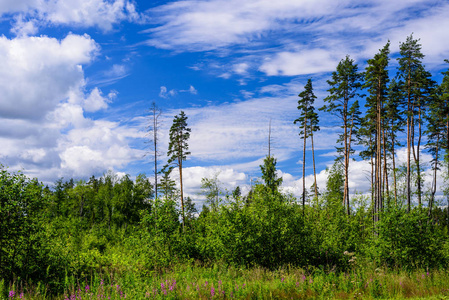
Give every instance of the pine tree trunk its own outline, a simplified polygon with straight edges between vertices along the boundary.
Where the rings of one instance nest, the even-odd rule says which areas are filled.
[[[421,174],[420,169],[421,171],[420,164],[420,147],[422,136],[422,119],[421,115],[422,111],[420,105],[419,112],[419,121],[418,125],[419,133],[418,131],[419,137],[418,135],[417,154],[416,160],[417,170],[417,181],[418,189],[418,201],[420,207],[422,204],[422,182]]]
[[[316,175],[315,159],[314,150],[313,132],[311,132],[311,144],[312,150],[313,166],[314,180],[314,184],[315,198],[318,199],[318,191]]]
[[[431,218],[432,208],[434,201],[436,191],[437,175],[438,161],[439,155],[438,150],[439,152],[439,147],[440,135],[438,134],[436,145],[435,153],[434,172],[432,185],[432,189],[431,196],[429,202],[429,210],[428,214]]]
[[[394,183],[394,192],[395,204],[397,207],[397,180],[396,176],[395,157],[395,142],[393,128],[393,120],[392,123],[392,147],[391,145],[392,152],[391,150],[392,158],[393,177]]]
[[[377,105],[376,132],[376,195],[378,208],[377,206],[377,212],[380,213],[382,208],[382,171],[381,173],[382,167],[382,158],[381,151],[382,153],[381,144],[381,105],[380,90],[378,89],[377,101]]]
[[[388,204],[387,202],[387,207],[390,203],[389,196],[389,189],[388,170],[387,152],[386,141],[386,137],[385,128],[383,128],[383,137],[382,141],[383,147],[383,151],[384,175],[384,184],[385,194],[387,198]]]
[[[182,159],[181,159],[179,160],[178,161],[179,165],[180,183],[181,204],[182,210],[182,228],[184,232],[185,226],[185,214],[184,205],[183,188],[182,170]]]
[[[411,80],[410,78],[411,74],[409,72],[407,87],[408,85],[408,93],[407,114],[407,173],[406,177],[407,193],[407,211],[410,212],[411,206],[411,166],[410,162],[411,158],[411,108],[410,84]]]

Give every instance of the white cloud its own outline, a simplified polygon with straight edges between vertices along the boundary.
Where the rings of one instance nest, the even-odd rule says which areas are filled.
[[[15,18],[15,24],[14,22],[12,29],[11,27],[11,32],[20,37],[25,36],[33,35],[37,33],[38,32],[38,28],[35,20],[25,21],[23,15],[17,15]]]
[[[238,63],[233,66],[234,72],[240,75],[244,75],[248,73],[249,65],[246,63]]]
[[[423,51],[427,56],[425,61],[436,65],[449,55],[449,33],[445,29],[448,21],[446,17],[449,11],[449,4],[443,1],[431,0],[397,1],[366,1],[362,6],[356,0],[334,1],[329,0],[311,1],[282,0],[273,2],[261,0],[240,1],[236,0],[218,0],[202,1],[184,0],[170,3],[151,9],[149,13],[157,26],[146,30],[150,38],[147,43],[152,46],[177,51],[214,51],[221,56],[227,56],[233,50],[234,59],[216,75],[227,79],[233,74],[247,77],[250,70],[247,61],[255,66],[254,70],[259,70],[271,76],[290,76],[332,71],[340,60],[348,53],[355,61],[370,59],[390,38],[392,45],[392,52],[398,52],[399,41],[403,41],[412,32],[422,39]]]
[[[83,106],[86,112],[94,112],[102,109],[106,109],[108,106],[108,102],[111,102],[115,95],[114,93],[110,93],[107,97],[103,97],[102,93],[98,88],[94,88],[90,94],[87,98],[85,98]]]
[[[86,118],[85,113],[107,108],[110,101],[116,96],[117,92],[111,91],[106,97],[98,87],[87,91],[82,65],[91,63],[99,51],[98,45],[88,36],[70,34],[62,40],[46,37],[30,37],[24,36],[13,39],[0,37],[0,79],[0,89],[4,92],[0,103],[0,141],[2,148],[0,155],[1,162],[14,170],[23,169],[26,174],[39,177],[43,181],[52,181],[59,177],[83,177],[87,174],[100,174],[105,170],[123,167],[131,160],[142,157],[140,151],[133,149],[129,146],[129,140],[142,136],[139,131],[116,122],[108,122]]]
[[[3,95],[3,99],[0,103],[0,117],[13,118],[41,119],[63,99],[68,96],[68,91],[77,90],[84,85],[84,76],[81,64],[86,64],[92,61],[99,49],[96,43],[87,35],[82,36],[70,34],[61,41],[56,39],[43,36],[39,37],[25,37],[9,39],[4,36],[0,37],[0,75],[0,89]]]
[[[333,71],[342,57],[342,53],[337,53],[320,49],[314,50],[307,50],[296,52],[282,52],[278,53],[272,58],[267,58],[265,62],[260,66],[259,70],[270,76],[288,76],[310,74]]]
[[[198,93],[196,89],[191,85],[190,84],[189,91],[191,94],[195,94],[196,95]]]
[[[168,90],[167,87],[163,86],[161,86],[160,89],[159,97],[167,99],[172,96],[176,95],[176,90],[172,89],[173,90]]]
[[[195,95],[199,92],[195,89],[195,87],[191,85],[190,84],[189,89],[185,90],[181,90],[178,92],[187,92],[191,94]]]
[[[143,17],[136,12],[136,8],[133,2],[126,0],[92,0],[88,1],[68,0],[23,0],[19,1],[3,0],[0,4],[0,15],[10,13],[19,13],[31,19],[26,26],[29,27],[37,22],[48,23],[59,25],[68,25],[80,27],[97,27],[104,31],[111,31],[114,25],[123,21],[138,22],[143,21]],[[26,28],[21,20],[17,20],[12,31],[19,35],[30,31],[30,28]],[[31,31],[35,33],[36,27]]]
[[[184,1],[174,2],[155,8],[150,11],[152,17],[162,24],[156,28],[148,30],[152,37],[147,43],[163,48],[175,49],[182,45],[191,51],[199,51],[210,50],[234,44],[241,44],[258,40],[267,30],[278,30],[285,29],[283,23],[287,20],[293,21],[312,18],[325,15],[331,15],[337,7],[344,6],[334,1],[325,0],[315,1],[301,1],[283,0],[274,2],[261,0],[240,1],[234,0],[218,0],[201,2],[188,0]]]

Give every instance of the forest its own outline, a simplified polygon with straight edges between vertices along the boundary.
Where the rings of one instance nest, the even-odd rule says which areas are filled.
[[[302,150],[303,191],[299,199],[282,191],[282,177],[278,177],[275,157],[269,153],[260,167],[261,179],[244,196],[238,187],[232,191],[224,191],[216,177],[202,179],[202,193],[206,200],[202,207],[196,207],[192,198],[184,196],[182,169],[190,154],[188,143],[191,132],[184,111],[174,117],[167,152],[167,164],[159,168],[158,108],[154,103],[148,117],[151,122],[149,134],[154,164],[154,178],[141,174],[134,179],[109,172],[98,178],[92,176],[87,180],[60,179],[49,187],[19,172],[12,172],[0,164],[0,299],[146,299],[217,299],[240,298],[253,299],[376,298],[449,297],[449,212],[447,203],[437,196],[437,190],[449,197],[447,178],[449,169],[449,70],[444,72],[440,83],[433,80],[433,75],[425,69],[420,42],[411,35],[401,45],[395,77],[390,75],[390,41],[369,61],[361,72],[349,55],[342,59],[328,81],[328,93],[323,107],[316,108],[312,80],[308,80],[298,98],[298,118],[290,121],[296,124],[304,146]],[[320,127],[318,110],[338,120],[341,129],[336,148],[339,155],[327,173],[327,186],[317,186],[313,137]],[[349,166],[356,157],[370,162],[370,195],[353,195],[349,189]],[[315,180],[311,188],[305,185],[305,165],[312,164]],[[407,148],[406,165],[397,165],[397,151],[401,147]],[[424,183],[424,171],[431,169],[430,189]],[[423,153],[432,155],[430,166],[422,162]],[[306,161],[306,151],[312,151],[312,161]],[[179,183],[171,178],[176,171]]]

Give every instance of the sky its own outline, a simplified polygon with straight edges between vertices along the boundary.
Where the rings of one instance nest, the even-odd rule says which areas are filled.
[[[165,164],[169,130],[174,116],[184,111],[191,129],[190,148],[183,175],[187,195],[199,200],[201,178],[217,175],[224,189],[231,191],[238,185],[247,191],[252,182],[260,180],[260,165],[268,152],[268,132],[271,119],[272,153],[277,160],[277,168],[284,181],[282,189],[299,197],[302,186],[302,144],[297,126],[292,123],[299,116],[297,108],[298,95],[310,77],[313,81],[317,108],[323,105],[329,87],[327,82],[340,60],[349,55],[363,71],[367,61],[391,40],[391,75],[395,76],[400,42],[411,34],[420,39],[425,65],[437,81],[441,80],[440,72],[447,68],[443,60],[449,58],[449,1],[426,0],[343,0],[187,0],[181,1],[83,0],[1,0],[0,5],[0,163],[13,171],[20,170],[50,186],[59,178],[89,179],[93,174],[98,177],[109,170],[134,177],[141,172],[153,177],[153,168],[148,141],[149,109],[153,100],[162,111],[160,134],[160,165]],[[318,179],[318,186],[324,189],[327,169],[335,160],[338,123],[331,115],[319,112],[321,130],[315,135]],[[356,160],[350,164],[350,193],[367,193],[369,189],[368,173],[370,168],[367,162]],[[311,154],[308,150],[306,166],[307,187],[312,184]],[[398,161],[405,162],[405,149],[398,149]],[[430,156],[423,152],[423,161],[429,161]]]

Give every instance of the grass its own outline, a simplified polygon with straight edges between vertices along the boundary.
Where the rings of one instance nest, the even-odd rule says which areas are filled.
[[[347,273],[325,272],[317,269],[313,270],[307,270],[287,267],[272,271],[260,268],[240,268],[217,265],[210,267],[178,265],[171,269],[156,273],[151,273],[145,276],[138,276],[133,273],[111,274],[100,274],[94,275],[88,280],[80,282],[73,277],[66,278],[65,294],[56,296],[49,296],[44,287],[40,286],[34,288],[10,286],[8,291],[9,299],[145,299],[408,299],[449,299],[449,272],[445,270],[435,270],[431,271],[419,270],[408,272],[397,270],[389,270],[382,268],[372,268],[358,269]]]

